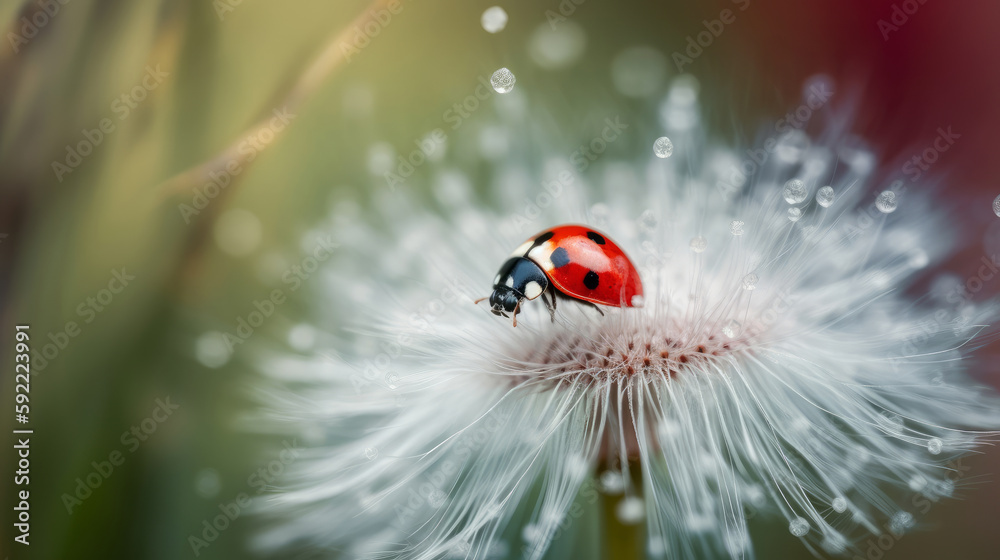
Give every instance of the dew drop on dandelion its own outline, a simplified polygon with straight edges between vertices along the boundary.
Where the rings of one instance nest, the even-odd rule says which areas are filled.
[[[835,512],[839,513],[843,513],[847,508],[847,499],[841,496],[834,499],[831,505]]]
[[[621,494],[624,490],[624,479],[622,473],[619,471],[608,470],[603,472],[600,476],[600,485],[605,494],[614,495]]]
[[[897,209],[898,204],[895,193],[891,191],[884,191],[878,195],[876,199],[876,208],[881,212],[885,214],[891,213]]]
[[[701,253],[705,251],[707,247],[707,240],[701,236],[697,236],[692,238],[690,242],[690,249],[696,253]]]
[[[821,207],[826,208],[830,207],[834,203],[835,191],[831,186],[824,186],[817,191],[816,197],[816,201]]]
[[[734,338],[740,331],[741,325],[738,321],[732,320],[728,324],[721,329],[724,335],[730,338]]]
[[[657,157],[662,158],[667,158],[671,156],[673,152],[673,146],[672,142],[669,138],[664,136],[655,140],[654,145],[654,152]]]
[[[806,200],[808,192],[803,181],[798,179],[792,179],[785,183],[783,191],[783,197],[788,204],[799,204]]]
[[[502,7],[496,6],[492,6],[484,11],[481,17],[481,24],[484,30],[492,34],[498,33],[504,29],[508,21],[508,15]]]
[[[789,527],[791,534],[797,537],[803,537],[809,532],[810,526],[809,522],[805,519],[801,517],[798,517],[790,522]]]
[[[378,452],[377,448],[371,447],[367,447],[364,452],[364,456],[369,460],[373,460],[378,457]]]
[[[999,195],[994,199],[993,204],[993,210],[995,214],[999,217],[1000,217],[1000,195]]]
[[[495,91],[502,94],[510,92],[513,88],[516,81],[514,74],[508,69],[504,67],[493,73],[490,80],[491,84]]]
[[[742,236],[744,233],[744,228],[745,222],[738,220],[733,220],[730,225],[730,231],[732,235],[737,236]]]
[[[645,516],[645,508],[644,501],[640,498],[634,496],[630,496],[622,499],[616,506],[615,511],[617,519],[623,524],[628,525],[633,525],[637,524],[643,520]]]
[[[792,222],[798,222],[801,218],[803,214],[802,209],[797,207],[793,207],[788,209],[788,219]]]
[[[743,277],[742,284],[744,289],[751,291],[756,289],[759,279],[758,275],[754,273],[749,273]]]
[[[901,534],[912,528],[915,522],[912,514],[905,511],[901,511],[894,514],[891,519],[889,525],[892,532],[897,534]]]
[[[931,438],[927,443],[927,447],[929,452],[933,455],[937,455],[941,453],[943,449],[943,441],[939,438]]]

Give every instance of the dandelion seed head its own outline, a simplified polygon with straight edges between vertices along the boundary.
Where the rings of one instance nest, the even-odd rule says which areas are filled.
[[[421,560],[450,556],[487,558],[498,542],[536,560],[560,537],[575,498],[597,490],[618,504],[615,514],[623,522],[644,522],[649,553],[671,557],[714,556],[745,557],[754,550],[746,510],[777,517],[812,548],[840,555],[865,531],[913,529],[916,521],[896,495],[902,490],[943,497],[953,494],[947,462],[976,448],[1000,423],[996,397],[970,384],[965,371],[975,332],[960,326],[995,322],[997,304],[971,301],[954,311],[945,300],[962,278],[934,283],[927,299],[908,295],[918,271],[942,260],[954,241],[943,218],[912,187],[890,220],[870,214],[877,163],[872,154],[832,132],[811,138],[799,129],[780,138],[771,159],[724,197],[716,187],[728,164],[741,161],[746,148],[711,145],[702,134],[675,135],[673,125],[699,126],[697,87],[679,78],[656,105],[643,138],[668,130],[691,170],[651,160],[647,143],[630,159],[600,160],[545,205],[534,203],[542,185],[571,167],[564,156],[541,156],[542,172],[507,151],[481,190],[464,170],[463,133],[475,147],[482,128],[463,127],[443,161],[424,168],[427,194],[373,192],[370,206],[339,203],[328,221],[331,237],[341,243],[310,296],[346,325],[314,323],[287,338],[294,352],[274,356],[264,368],[284,392],[268,391],[269,428],[311,437],[308,453],[288,468],[280,492],[267,502],[279,522],[261,541],[274,548],[298,541],[353,557],[371,555]],[[516,328],[471,302],[484,295],[504,258],[531,236],[555,224],[586,223],[611,235],[643,271],[643,306],[595,309],[563,300],[553,322],[539,301],[525,301]],[[509,146],[531,135],[514,126],[533,110],[522,95],[508,110],[522,117],[484,126],[502,127]],[[618,78],[637,97],[653,95],[627,59]],[[802,210],[793,226],[788,210]]]

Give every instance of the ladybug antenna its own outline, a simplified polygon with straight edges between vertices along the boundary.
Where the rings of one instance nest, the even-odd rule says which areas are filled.
[[[485,296],[474,301],[474,305],[479,305],[477,304],[481,302],[489,298],[489,296]]]

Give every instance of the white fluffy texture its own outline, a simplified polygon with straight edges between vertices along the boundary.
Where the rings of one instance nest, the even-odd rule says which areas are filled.
[[[275,358],[267,369],[288,391],[270,403],[281,430],[300,433],[313,445],[267,506],[286,522],[264,539],[270,547],[296,542],[347,558],[540,558],[580,522],[566,515],[572,503],[592,503],[591,477],[605,469],[604,481],[641,464],[641,486],[626,471],[624,493],[643,498],[650,557],[754,556],[746,519],[749,511],[783,516],[793,534],[818,553],[841,554],[872,534],[909,529],[909,487],[934,500],[952,494],[948,462],[973,449],[1000,421],[996,400],[963,378],[968,344],[996,314],[995,305],[932,306],[903,295],[917,271],[940,258],[952,246],[944,224],[915,193],[900,191],[898,210],[886,216],[875,208],[874,158],[854,141],[832,132],[809,140],[801,132],[785,135],[764,166],[737,189],[719,188],[746,155],[701,141],[696,109],[685,95],[680,108],[664,104],[674,155],[655,159],[652,146],[634,162],[609,162],[585,179],[565,161],[550,160],[539,178],[509,166],[495,181],[500,201],[482,201],[459,171],[438,171],[433,186],[437,207],[426,207],[403,192],[383,194],[374,217],[345,202],[328,225],[342,248],[326,269],[321,298],[334,326],[348,321],[359,332],[329,334],[315,358]],[[569,221],[592,224],[629,252],[642,274],[646,291],[644,309],[605,309],[606,315],[563,301],[553,325],[540,301],[526,302],[516,327],[470,301],[486,294],[502,259],[532,233]],[[573,178],[539,214],[495,213],[490,207],[518,208],[565,169]],[[798,221],[790,221],[782,185],[796,177],[810,190]],[[813,197],[826,184],[837,192],[832,207],[822,208]],[[708,242],[703,253],[690,248],[698,235]],[[733,235],[732,221],[743,221],[742,235]]]

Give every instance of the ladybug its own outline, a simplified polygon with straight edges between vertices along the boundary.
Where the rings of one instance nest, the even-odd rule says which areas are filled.
[[[533,300],[541,296],[554,322],[557,297],[567,297],[592,306],[603,315],[597,304],[615,307],[641,307],[643,290],[638,271],[623,250],[608,237],[587,226],[568,224],[550,228],[530,238],[514,251],[500,269],[493,282],[493,293],[488,297],[493,315],[508,317],[507,313],[512,313],[514,327],[523,300]],[[474,303],[484,301],[485,296]]]

